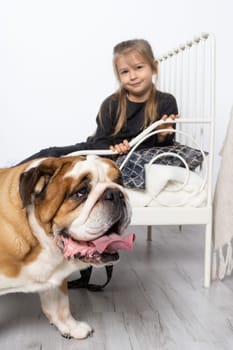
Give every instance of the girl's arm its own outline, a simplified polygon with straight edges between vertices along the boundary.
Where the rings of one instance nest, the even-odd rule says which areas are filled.
[[[174,124],[173,123],[169,124],[159,125],[157,128],[157,130],[162,129],[167,129],[167,131],[164,131],[160,133],[158,133],[157,139],[159,144],[164,143],[166,139],[169,135],[173,135],[175,134],[171,131],[174,129]],[[174,120],[180,117],[178,114],[174,115],[176,114],[166,115],[166,114],[162,116],[161,120],[162,120],[166,121],[168,118]]]
[[[158,105],[158,113],[159,119],[166,120],[169,118],[174,119],[172,120],[179,118],[178,109],[176,100],[174,96],[168,93],[160,93],[160,97]],[[175,137],[175,133],[172,132],[172,129],[175,128],[175,124],[170,123],[172,124],[165,124],[158,127],[158,129],[163,129],[167,128],[169,130],[166,132],[162,132],[158,134],[157,139],[158,146],[165,146],[172,145]]]

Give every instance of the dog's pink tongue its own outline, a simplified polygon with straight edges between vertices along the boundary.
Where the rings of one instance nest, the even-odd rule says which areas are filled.
[[[103,236],[93,241],[92,242],[95,247],[95,250],[99,252],[100,254],[104,252],[105,251],[111,253],[115,252],[121,249],[122,250],[132,251],[133,247],[133,243],[135,239],[135,234],[131,234],[122,237],[116,234],[113,233],[107,236]]]
[[[63,236],[59,236],[64,245],[64,254],[66,258],[76,256],[74,255],[79,254],[82,256],[87,255],[91,255],[97,252],[101,254],[104,252],[110,253],[114,253],[120,249],[130,251],[133,249],[133,243],[135,239],[135,234],[130,234],[126,236],[120,236],[114,233],[98,238],[92,241],[75,241],[70,238],[67,238]]]

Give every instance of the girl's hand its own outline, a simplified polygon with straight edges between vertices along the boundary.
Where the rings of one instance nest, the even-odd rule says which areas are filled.
[[[120,155],[121,155],[125,154],[129,152],[130,148],[129,142],[126,140],[125,139],[122,143],[114,145],[115,146],[110,146],[110,149],[115,152],[119,154]]]
[[[162,124],[157,127],[157,130],[162,129],[167,129],[167,131],[165,131],[158,133],[158,142],[161,143],[165,140],[166,136],[172,134],[173,132],[173,123],[165,123],[167,124]],[[165,120],[170,119],[174,120],[180,117],[177,113],[177,115],[171,114],[173,115],[163,115],[161,119],[159,120],[167,121]]]

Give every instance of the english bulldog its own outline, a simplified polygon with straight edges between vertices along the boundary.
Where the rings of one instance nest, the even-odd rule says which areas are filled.
[[[68,156],[67,157],[38,159],[15,167],[0,169],[0,294],[20,292],[38,292],[40,297],[43,312],[65,337],[84,338],[91,334],[93,330],[88,324],[75,320],[72,316],[70,310],[67,289],[67,279],[70,274],[78,269],[84,269],[91,265],[98,266],[115,263],[119,258],[118,249],[132,250],[134,235],[121,236],[130,221],[131,211],[127,195],[123,187],[121,174],[115,163],[108,159],[95,156],[80,157]]]

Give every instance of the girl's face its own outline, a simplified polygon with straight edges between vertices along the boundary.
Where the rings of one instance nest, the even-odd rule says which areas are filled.
[[[154,64],[154,69],[150,66],[148,62],[137,52],[134,51],[129,53],[121,55],[117,60],[116,65],[119,80],[123,88],[128,92],[128,96],[129,100],[136,102],[143,102],[147,100],[150,94],[152,86],[152,77],[156,72],[156,61]]]

